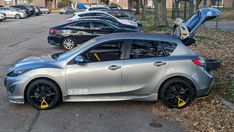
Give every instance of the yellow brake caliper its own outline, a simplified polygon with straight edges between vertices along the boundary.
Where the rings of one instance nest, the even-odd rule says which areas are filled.
[[[184,100],[179,97],[177,97],[178,101],[178,107],[181,107],[185,105],[186,103]]]
[[[41,109],[45,109],[49,107],[48,103],[46,101],[44,97],[41,103],[41,107],[40,105]]]

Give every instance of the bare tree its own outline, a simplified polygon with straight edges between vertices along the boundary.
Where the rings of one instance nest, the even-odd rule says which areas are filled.
[[[136,14],[139,14],[140,12],[140,0],[135,0],[136,8]]]
[[[144,20],[145,20],[146,13],[147,5],[147,1],[149,0],[141,0],[142,14],[142,15],[141,19]]]
[[[156,28],[158,26],[163,26],[167,25],[167,15],[166,4],[166,0],[153,0],[155,12],[154,13],[155,24]]]
[[[234,0],[233,0],[232,5],[233,10],[234,8]]]
[[[128,0],[128,9],[131,10],[132,6],[132,0]]]

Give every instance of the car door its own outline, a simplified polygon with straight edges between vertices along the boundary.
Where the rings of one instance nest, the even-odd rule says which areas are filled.
[[[88,21],[80,21],[82,22],[78,22],[72,25],[68,25],[70,26],[66,27],[68,31],[69,29],[68,36],[74,36],[76,40],[78,43],[82,43],[87,41],[95,37],[93,36],[92,31],[90,28],[90,22]]]
[[[133,41],[129,41],[129,49],[127,53],[127,59],[126,59],[124,64],[123,73],[122,88],[123,96],[132,96],[143,95],[147,95],[151,94],[160,80],[164,74],[167,68],[169,62],[161,46],[161,42],[144,40],[131,40]]]
[[[105,42],[94,47],[81,54],[80,55],[84,57],[86,61],[85,63],[81,64],[77,64],[71,63],[67,65],[66,76],[66,82],[68,91],[68,95],[106,95],[110,94],[115,95],[121,95],[121,78],[123,65],[124,61],[123,59],[124,51],[123,53],[124,45],[124,41],[120,40],[121,41],[111,41]]]
[[[93,36],[95,36],[96,37],[101,35],[108,34],[115,32],[115,29],[109,25],[106,24],[102,22],[97,22],[93,21],[95,22],[91,22],[91,29],[93,32]]]

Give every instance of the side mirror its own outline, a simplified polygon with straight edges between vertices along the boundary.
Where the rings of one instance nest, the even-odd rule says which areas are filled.
[[[79,64],[87,62],[86,61],[84,57],[80,55],[76,57],[74,61],[75,61],[76,64]]]

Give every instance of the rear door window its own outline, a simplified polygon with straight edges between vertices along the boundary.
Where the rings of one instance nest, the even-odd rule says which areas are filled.
[[[90,29],[90,22],[80,22],[73,25],[69,25],[72,27],[78,29]]]
[[[171,54],[174,50],[176,46],[177,45],[172,43],[166,42],[155,41],[145,40],[133,40],[131,44],[131,48],[130,52],[129,59],[138,59],[145,58],[160,57],[167,56]]]
[[[99,22],[92,22],[92,26],[91,29],[98,30],[110,28],[109,26],[103,23]]]

